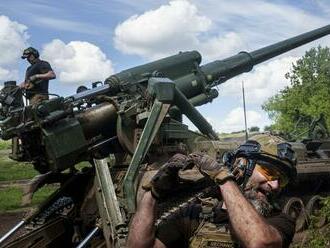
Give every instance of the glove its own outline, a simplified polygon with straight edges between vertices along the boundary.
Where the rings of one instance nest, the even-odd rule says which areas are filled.
[[[246,177],[246,173],[245,173],[247,165],[247,160],[244,158],[237,158],[232,166],[232,174],[234,175],[236,183],[240,185],[244,182],[244,181]]]
[[[143,189],[147,191],[151,191],[153,197],[159,200],[165,199],[167,197],[175,190],[180,183],[180,179],[178,175],[180,170],[185,168],[188,160],[187,156],[180,154],[176,154],[163,165],[153,177],[150,182],[142,186]]]
[[[189,159],[191,159],[199,170],[203,175],[208,177],[220,185],[224,183],[228,180],[235,180],[235,178],[228,167],[224,166],[219,163],[214,159],[206,154],[193,153],[188,155]]]

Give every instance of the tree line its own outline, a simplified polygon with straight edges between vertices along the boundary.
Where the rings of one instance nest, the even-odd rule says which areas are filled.
[[[270,98],[262,105],[262,109],[267,112],[268,115],[273,122],[271,126],[265,127],[266,130],[276,131],[284,133],[291,139],[298,138],[305,138],[313,134],[321,136],[327,131],[327,127],[330,127],[330,48],[320,46],[316,48],[313,48],[306,52],[304,56],[292,64],[292,68],[285,76],[291,83],[278,93]],[[316,132],[315,134],[311,132]]]

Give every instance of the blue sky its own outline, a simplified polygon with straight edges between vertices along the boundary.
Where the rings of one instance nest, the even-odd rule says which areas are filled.
[[[31,45],[39,49],[43,58],[51,62],[58,79],[51,81],[50,92],[66,96],[72,94],[78,85],[104,79],[113,73],[163,57],[175,54],[180,51],[197,50],[202,54],[204,63],[217,59],[222,59],[235,54],[243,50],[250,51],[322,26],[330,24],[330,2],[325,0],[293,1],[234,0],[230,1],[220,0],[185,0],[165,1],[161,0],[119,1],[111,1],[91,0],[87,1],[69,0],[48,1],[44,0],[1,0],[0,5],[0,49],[2,56],[0,60],[0,82],[11,79],[21,82],[27,65],[19,56],[24,48]],[[217,131],[226,132],[243,129],[243,119],[241,95],[241,81],[245,82],[248,113],[248,125],[261,127],[271,123],[260,106],[269,97],[275,94],[289,83],[283,76],[289,71],[292,63],[302,56],[307,49],[317,45],[328,46],[330,39],[326,37],[273,59],[255,67],[253,71],[230,80],[219,87],[219,97],[210,104],[198,108],[211,123]]]

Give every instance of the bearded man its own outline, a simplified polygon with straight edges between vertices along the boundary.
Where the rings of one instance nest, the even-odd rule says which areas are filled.
[[[187,156],[180,154],[175,155],[165,164],[161,168],[146,187],[146,191],[140,202],[136,213],[131,223],[128,241],[128,247],[229,247],[289,247],[295,231],[295,221],[275,207],[274,198],[296,174],[294,153],[290,145],[280,138],[270,135],[265,134],[255,136],[241,146],[233,153],[228,153],[224,158],[225,166],[207,155],[199,154],[191,154]],[[213,180],[216,184],[221,202],[217,202],[211,199],[201,199],[180,209],[155,228],[155,221],[157,217],[157,204],[171,194],[179,182],[178,177],[178,171],[187,168],[187,164],[194,164],[205,177]]]

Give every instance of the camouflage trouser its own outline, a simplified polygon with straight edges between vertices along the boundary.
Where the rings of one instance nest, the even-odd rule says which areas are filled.
[[[35,105],[45,100],[48,100],[49,99],[48,95],[38,94],[35,95],[31,98],[29,100],[29,105]]]

